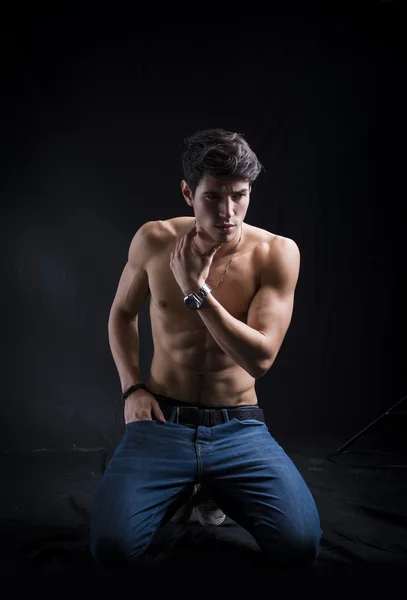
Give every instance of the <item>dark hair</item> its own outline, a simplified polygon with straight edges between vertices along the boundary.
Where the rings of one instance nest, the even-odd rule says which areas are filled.
[[[202,176],[206,174],[218,179],[227,180],[236,179],[249,180],[250,184],[254,182],[263,168],[257,157],[245,139],[242,134],[217,128],[199,131],[192,135],[185,138],[186,149],[182,154],[181,158],[184,177],[193,194],[197,187]]]

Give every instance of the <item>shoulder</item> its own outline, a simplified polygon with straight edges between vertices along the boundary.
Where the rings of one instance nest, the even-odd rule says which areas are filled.
[[[289,259],[299,259],[300,255],[300,250],[298,244],[291,238],[280,235],[277,234],[262,228],[249,225],[248,227],[251,235],[255,243],[255,248],[256,258],[261,261],[265,259],[267,260],[274,259],[278,260]]]
[[[144,223],[140,226],[134,234],[129,246],[129,257],[132,262],[137,262],[137,258],[142,255],[145,259],[157,254],[164,249],[179,236],[182,231],[193,219],[186,217],[177,217],[172,219],[162,220],[151,220]]]
[[[268,256],[274,258],[277,262],[282,261],[298,261],[300,258],[300,252],[298,244],[291,238],[283,236],[278,235],[274,235],[273,239],[268,242],[265,247],[264,250]]]
[[[291,287],[296,285],[299,274],[301,254],[298,244],[291,238],[267,232],[269,234],[261,237],[263,237],[256,246],[256,262],[258,266],[260,281],[266,281],[279,287],[287,285]]]
[[[130,244],[130,250],[135,251],[139,250],[141,246],[148,246],[150,249],[161,246],[164,241],[169,237],[170,233],[167,223],[167,221],[156,220],[152,220],[144,223],[138,228],[134,234]]]
[[[145,268],[150,257],[155,254],[161,243],[161,239],[162,235],[160,231],[159,221],[149,221],[142,224],[134,233],[129,245],[128,254],[128,261],[130,265],[134,267],[139,266]]]
[[[145,223],[138,229],[133,238],[133,241],[137,241],[138,238],[144,242],[149,244],[158,249],[167,243],[178,237],[188,229],[191,227],[194,219],[190,217],[176,217],[164,220],[152,220]]]

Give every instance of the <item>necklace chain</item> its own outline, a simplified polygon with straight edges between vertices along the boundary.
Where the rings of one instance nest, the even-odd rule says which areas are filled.
[[[241,226],[241,230],[239,239],[234,252],[232,256],[225,269],[223,274],[218,282],[215,286],[211,286],[211,290],[215,289],[220,285],[223,280],[230,265],[238,249],[239,248],[242,237],[243,229],[243,223]],[[192,248],[194,252],[197,256],[201,256],[203,255],[197,253],[194,249],[193,246],[193,242],[192,244]]]

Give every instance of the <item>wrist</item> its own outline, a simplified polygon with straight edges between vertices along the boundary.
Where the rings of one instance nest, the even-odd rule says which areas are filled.
[[[138,368],[134,366],[135,367],[126,368],[120,375],[120,380],[121,392],[124,393],[127,389],[133,385],[137,385],[143,383],[142,378],[140,372]]]
[[[138,384],[133,384],[131,385],[126,389],[122,392],[122,401],[125,401],[127,397],[133,394],[142,389],[147,391],[147,386],[143,383],[136,383]]]
[[[188,284],[186,288],[186,293],[183,289],[184,295],[185,296],[194,293],[201,289],[205,283],[211,287],[209,283],[203,279],[197,282]]]

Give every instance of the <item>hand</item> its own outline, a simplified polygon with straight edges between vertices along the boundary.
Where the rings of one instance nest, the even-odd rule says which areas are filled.
[[[214,256],[216,252],[223,243],[216,243],[205,253],[198,256],[195,254],[192,248],[193,239],[197,233],[195,222],[190,231],[180,238],[171,254],[170,263],[170,267],[179,286],[185,295],[197,290],[204,284],[209,274],[209,270]]]
[[[152,414],[161,422],[165,422],[165,418],[157,401],[153,395],[143,389],[139,389],[132,393],[125,399],[124,410],[124,416],[125,424],[136,421],[145,420],[152,420]]]

